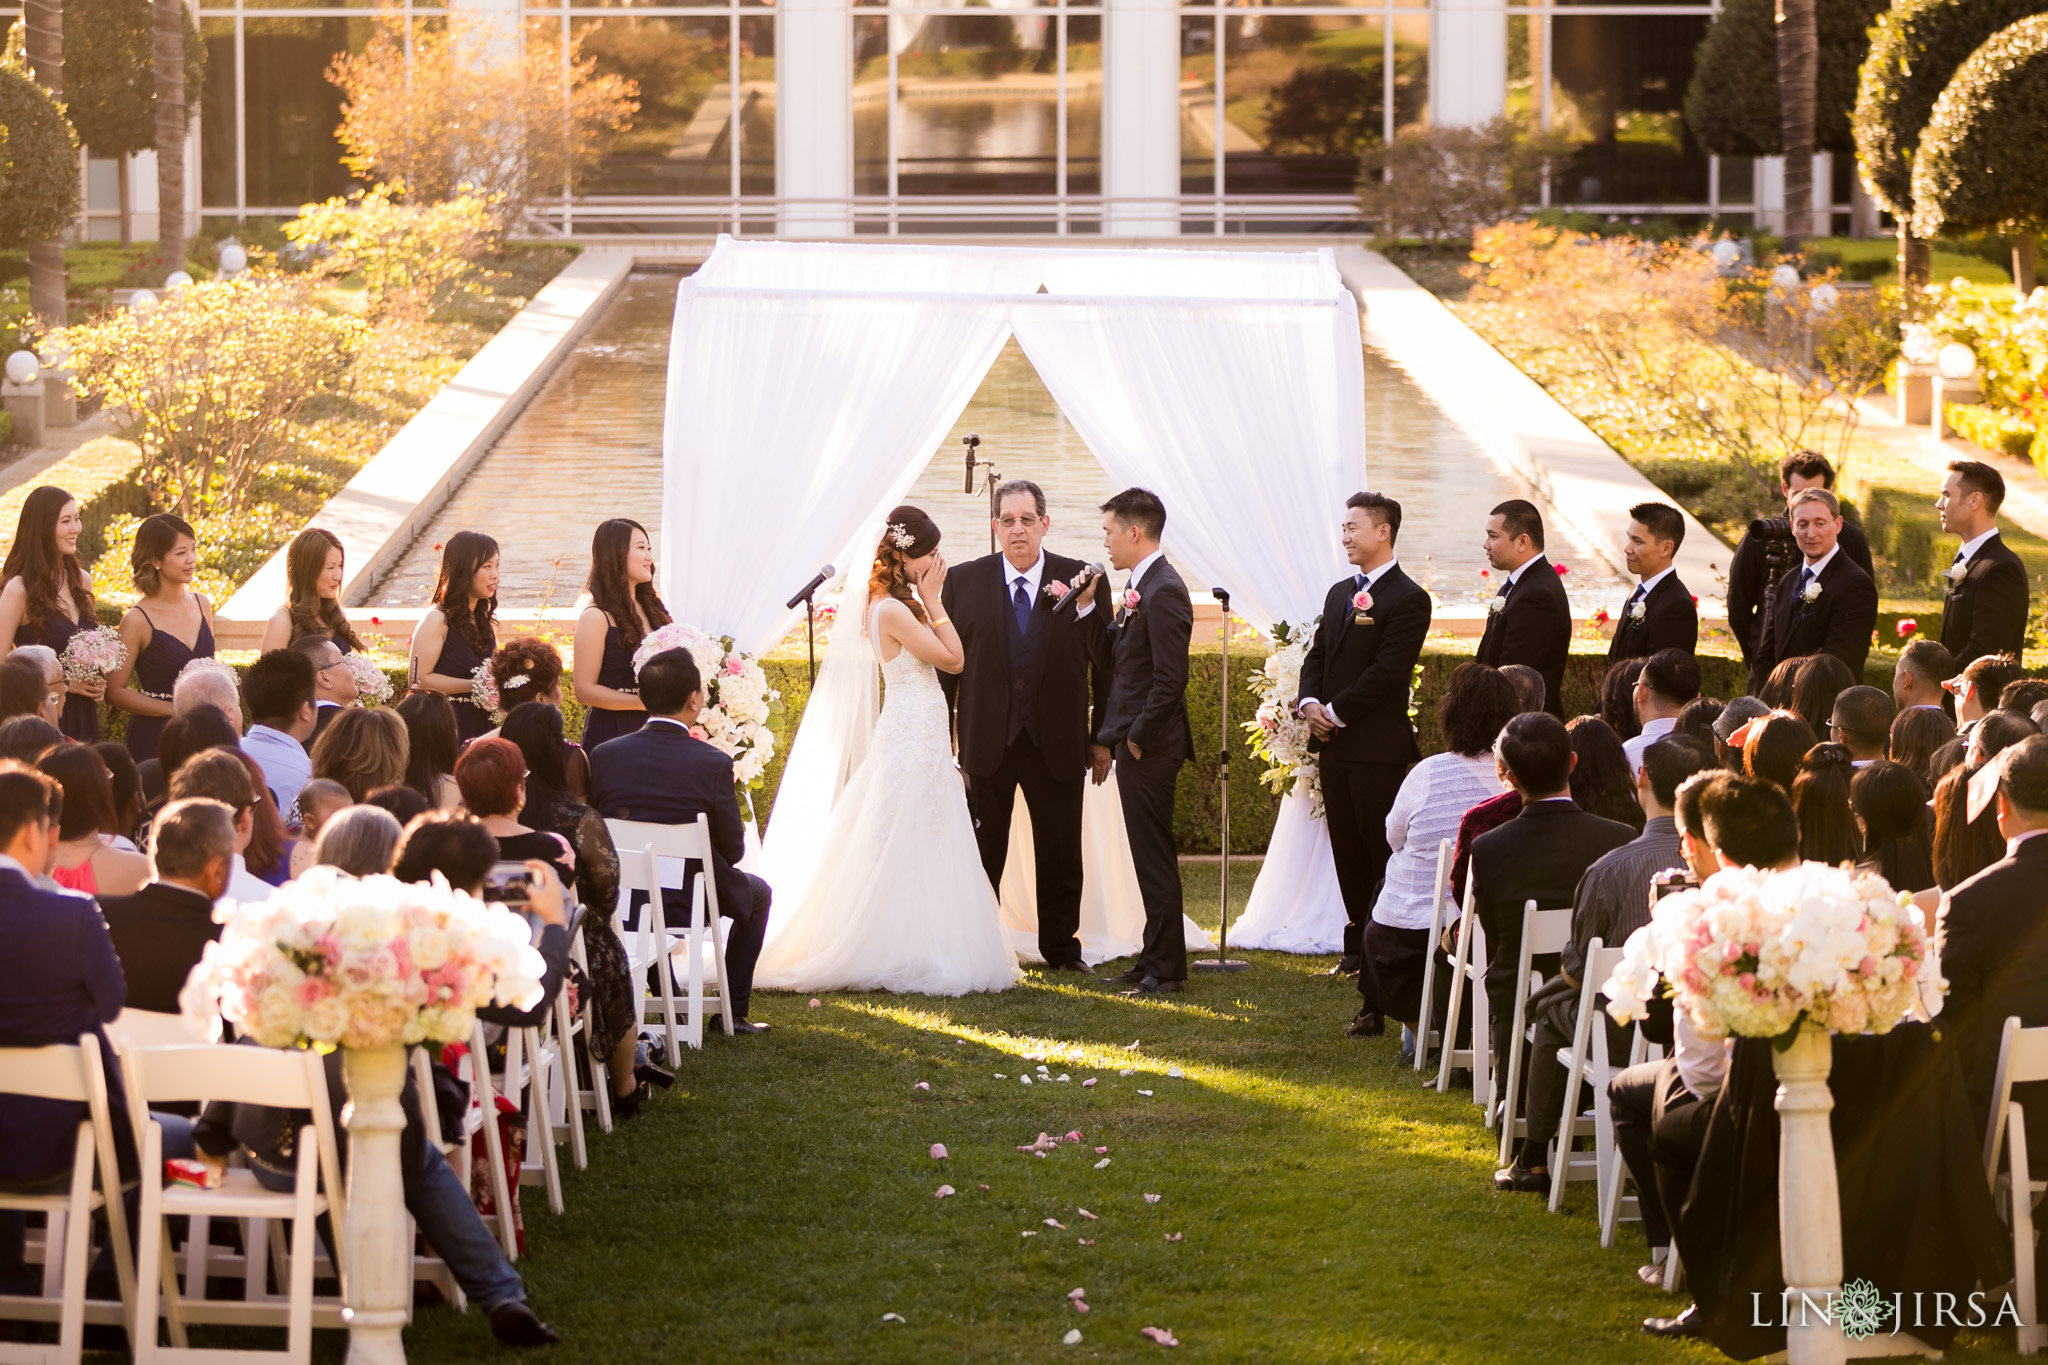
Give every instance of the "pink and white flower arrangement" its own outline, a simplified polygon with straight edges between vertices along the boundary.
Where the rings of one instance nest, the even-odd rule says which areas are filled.
[[[526,919],[448,887],[438,876],[428,885],[406,883],[389,876],[354,878],[328,867],[316,867],[261,902],[238,903],[215,913],[225,928],[190,974],[179,999],[184,1016],[214,1035],[222,1018],[263,1046],[288,1047],[322,1044],[356,1049],[467,1040],[477,1008],[490,1004],[528,1009],[541,998],[544,966]]]
[[[1260,775],[1261,783],[1282,796],[1293,791],[1297,783],[1307,782],[1314,818],[1322,818],[1323,802],[1317,756],[1310,748],[1310,725],[1295,711],[1295,702],[1300,693],[1300,674],[1315,631],[1314,623],[1297,632],[1283,622],[1273,628],[1275,647],[1248,687],[1259,698],[1254,720],[1244,723],[1251,752],[1267,765]]]
[[[501,714],[499,691],[491,669],[491,662],[487,657],[472,671],[470,700],[481,709],[495,718]]]
[[[711,745],[733,758],[736,783],[749,788],[761,786],[764,772],[775,753],[776,735],[772,722],[782,714],[781,694],[770,686],[764,670],[754,657],[734,650],[731,638],[715,638],[693,625],[677,622],[657,628],[645,637],[632,658],[635,674],[655,655],[677,647],[688,651],[697,665],[705,686],[705,706],[691,730]]]
[[[1126,611],[1135,611],[1139,606],[1141,599],[1137,589],[1127,589],[1123,596],[1123,606]]]
[[[1659,900],[1649,924],[1629,936],[1623,961],[1603,987],[1611,1017],[1625,1024],[1642,1017],[1660,978],[1703,1036],[1787,1039],[1804,1018],[1840,1033],[1886,1032],[1917,1009],[1926,1018],[1939,1012],[1945,989],[1926,919],[1907,893],[1896,893],[1881,876],[1813,862],[1780,871],[1728,868],[1701,886]]]
[[[104,677],[119,667],[126,658],[126,650],[116,629],[97,625],[73,633],[60,657],[65,679],[70,682],[82,682]]]
[[[360,653],[348,653],[342,660],[353,676],[358,697],[366,704],[382,704],[392,696],[392,686],[389,678],[381,666],[368,656]]]

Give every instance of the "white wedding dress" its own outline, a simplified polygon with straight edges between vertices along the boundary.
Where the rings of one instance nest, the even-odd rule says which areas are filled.
[[[1006,941],[997,902],[982,866],[961,779],[951,749],[947,706],[934,668],[904,649],[881,665],[886,693],[866,757],[833,804],[809,891],[790,912],[777,905],[753,981],[758,988],[805,991],[862,990],[949,996],[1007,988],[1020,977],[1016,955]]]

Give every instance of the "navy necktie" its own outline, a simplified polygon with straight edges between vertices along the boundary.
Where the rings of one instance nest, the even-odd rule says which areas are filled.
[[[1026,580],[1020,577],[1015,581],[1015,586],[1012,604],[1017,627],[1021,635],[1027,633],[1031,609],[1029,597],[1026,588]]]

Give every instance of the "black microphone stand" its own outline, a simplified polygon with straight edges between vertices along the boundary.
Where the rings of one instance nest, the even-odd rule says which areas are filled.
[[[1219,867],[1220,905],[1217,956],[1213,959],[1197,959],[1189,965],[1195,969],[1215,971],[1235,971],[1247,969],[1251,964],[1244,960],[1232,960],[1227,957],[1227,933],[1230,914],[1229,881],[1230,837],[1229,779],[1231,755],[1230,744],[1228,645],[1230,634],[1229,594],[1225,588],[1212,588],[1212,595],[1222,608],[1222,645],[1220,691],[1220,761],[1219,776],[1221,857]]]
[[[983,482],[990,504],[990,554],[997,553],[998,547],[994,523],[997,515],[996,491],[999,486],[999,476],[992,461],[979,458],[976,451],[982,440],[977,434],[969,433],[961,439],[966,448],[964,493],[971,496],[977,491],[976,466],[986,470]]]

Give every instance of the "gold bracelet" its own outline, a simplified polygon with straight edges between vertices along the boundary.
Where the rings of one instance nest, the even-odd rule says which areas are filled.
[[[951,624],[949,617],[943,617],[934,620],[930,623],[932,629],[936,630],[938,627]]]

